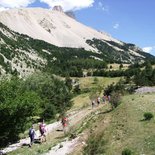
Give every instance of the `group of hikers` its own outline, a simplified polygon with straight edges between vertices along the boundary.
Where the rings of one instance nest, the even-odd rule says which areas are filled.
[[[96,105],[100,105],[100,103],[106,104],[104,103],[108,102],[109,104],[110,100],[110,95],[103,95],[103,97],[101,99],[99,95],[96,99],[92,100],[92,108],[96,107],[94,106]]]
[[[41,142],[39,143],[46,142],[47,128],[46,124],[45,123],[43,119],[40,124],[39,122],[39,129],[40,135],[38,140]],[[92,100],[92,108],[94,108],[97,104],[99,107],[100,103],[106,104],[104,103],[109,102],[110,102],[110,95],[104,95],[101,99],[99,95],[96,99]],[[61,118],[62,130],[62,132],[63,130],[65,134],[66,133],[67,127],[69,123],[67,116],[64,114],[62,114],[60,118]],[[33,144],[35,140],[36,135],[37,137],[34,127],[34,125],[31,125],[33,126],[29,129],[30,145],[29,144],[30,148]]]
[[[39,123],[39,129],[40,135],[38,139],[36,139],[40,141],[40,143],[45,142],[46,142],[47,128],[46,124],[45,123],[43,119],[41,123]],[[35,141],[36,140],[35,137],[37,137],[36,132],[33,124],[32,126],[29,130],[30,143],[29,146],[31,147]],[[67,116],[63,115],[61,117],[61,122],[64,133],[66,133],[66,128],[68,125],[68,120]]]
[[[44,122],[44,121],[43,119],[41,123],[39,123],[39,130],[40,134],[39,138],[41,143],[45,141],[46,141],[46,134],[47,130],[46,125]],[[33,124],[32,126],[29,130],[30,144],[29,146],[31,147],[35,140],[35,137],[36,135],[37,137],[36,132]]]

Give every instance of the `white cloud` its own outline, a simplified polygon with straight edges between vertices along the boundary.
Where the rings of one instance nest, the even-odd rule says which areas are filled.
[[[55,7],[53,6],[59,5],[63,7],[64,11],[73,10],[78,10],[84,8],[90,7],[94,5],[93,4],[95,0],[40,0],[38,1],[43,2],[47,4],[51,8]],[[38,0],[0,0],[0,11],[2,11],[8,8],[13,8],[26,7],[30,4]]]
[[[144,52],[151,53],[154,49],[155,51],[155,46],[151,46],[153,47],[144,47],[143,50]]]
[[[113,27],[114,29],[118,29],[120,25],[118,24],[120,23],[115,23]]]
[[[0,12],[3,11],[7,10],[9,8],[0,7]]]
[[[74,10],[78,10],[84,8],[85,8],[93,6],[94,0],[40,0],[40,2],[43,2],[49,5],[50,8],[52,8],[57,5],[63,6],[62,7],[64,11]]]
[[[109,9],[107,5],[106,7],[100,0],[98,3],[98,9],[100,9],[104,11],[107,11],[108,13]]]
[[[7,8],[13,8],[26,7],[30,4],[34,2],[36,0],[0,0],[0,10],[3,10]]]

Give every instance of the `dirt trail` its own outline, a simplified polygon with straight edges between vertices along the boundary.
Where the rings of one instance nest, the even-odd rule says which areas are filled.
[[[44,155],[66,155],[71,154],[78,155],[82,155],[81,153],[83,148],[86,144],[85,142],[87,139],[89,135],[88,128],[88,130],[85,131],[80,134],[74,139],[70,140],[66,139],[62,142],[58,144],[54,147],[47,153]],[[89,112],[87,108],[85,112],[84,110],[82,113],[82,117],[79,115],[78,114],[79,119],[75,119],[77,120],[71,123],[73,125],[77,123],[78,121],[82,121],[84,117],[89,115],[88,114],[92,113],[90,112],[95,112],[95,115],[97,115],[101,112],[98,111],[97,113],[97,109],[98,110],[102,107],[104,106],[102,105],[92,110],[90,108]],[[99,127],[97,128],[100,128],[101,123],[102,125],[102,130],[104,130],[108,125],[110,121],[110,117],[108,117],[110,116],[106,117],[103,121],[99,123]],[[104,127],[103,125],[104,123]]]
[[[83,150],[86,145],[87,145],[86,142],[90,135],[90,130],[87,130],[83,132],[78,138],[77,142],[75,143],[74,144],[72,149],[69,153],[69,155],[83,155]],[[111,117],[108,113],[101,121],[97,122],[97,124],[95,124],[95,127],[93,133],[98,133],[102,132],[107,128],[111,121]]]
[[[102,104],[100,107],[97,107],[93,109],[90,108],[92,107],[90,107],[83,109],[72,112],[68,114],[69,117],[70,127],[75,125],[79,123],[88,115],[92,112],[98,109],[103,106]],[[62,136],[63,132],[59,132],[55,131],[58,130],[62,129],[61,122],[59,121],[60,122],[55,122],[51,124],[47,125],[47,133],[49,137],[50,135],[50,140],[54,139],[55,138],[61,136]],[[5,154],[12,151],[16,150],[20,148],[24,145],[28,145],[30,140],[28,139],[30,138],[24,138],[26,139],[22,139],[17,143],[10,145],[6,148],[0,151]],[[67,145],[66,148],[69,154],[70,150],[67,148],[71,148],[71,146],[75,143],[76,139],[75,138],[72,142],[68,141],[67,141],[63,144],[65,145],[63,146]],[[39,136],[39,131],[36,131],[37,137]],[[62,151],[66,152],[64,150]],[[50,155],[52,153],[51,151]],[[64,149],[65,147],[63,147],[63,148]],[[61,154],[62,155],[65,153]],[[52,136],[52,139],[51,138]]]

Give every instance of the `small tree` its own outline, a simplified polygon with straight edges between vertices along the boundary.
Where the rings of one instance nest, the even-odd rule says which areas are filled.
[[[72,90],[72,79],[70,77],[66,77],[65,79],[65,83],[69,90]]]
[[[113,110],[115,108],[120,104],[121,100],[121,94],[118,92],[113,92],[111,96],[110,102]]]
[[[145,113],[144,114],[144,120],[150,120],[154,117],[152,113],[151,112],[147,112]]]
[[[81,90],[80,87],[80,85],[78,84],[76,85],[75,86],[75,87],[73,91],[75,93],[79,94]]]
[[[123,68],[123,64],[120,64],[119,69],[122,69]]]

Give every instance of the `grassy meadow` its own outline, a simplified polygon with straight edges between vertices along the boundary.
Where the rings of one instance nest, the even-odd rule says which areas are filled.
[[[150,112],[155,116],[155,102],[154,93],[148,93],[146,94],[133,94],[131,95],[127,94],[122,97],[121,104],[117,108],[112,111],[109,110],[111,109],[110,105],[106,105],[102,110],[102,112],[98,114],[99,116],[93,118],[93,121],[89,120],[87,116],[89,124],[83,131],[88,137],[87,144],[87,148],[79,148],[73,152],[74,155],[91,155],[91,151],[95,151],[95,155],[121,155],[123,150],[127,149],[131,150],[132,154],[130,155],[155,155],[155,117],[149,121],[144,120],[144,116],[143,116],[145,112]],[[31,155],[29,154],[35,155],[42,154],[49,151],[53,146],[60,142],[64,139],[64,134],[58,136],[56,132],[54,134],[48,136],[48,141],[42,145],[36,144],[31,148],[24,147],[10,153],[8,155]],[[89,89],[90,90],[99,86],[103,86],[104,87],[113,82],[117,82],[120,78],[106,78],[96,77],[97,79],[90,77],[84,78],[79,78],[79,81],[81,90]],[[72,100],[74,104],[70,110],[70,111],[83,109],[91,105],[90,102],[90,98],[91,92],[82,93],[75,96]]]
[[[127,149],[131,150],[131,155],[155,155],[155,120],[154,118],[149,121],[144,120],[143,116],[145,112],[151,112],[154,116],[155,114],[155,97],[154,99],[155,94],[147,94],[141,95],[135,94],[133,95],[127,95],[123,97],[120,105],[114,110],[110,112],[102,114],[103,121],[104,120],[106,116],[111,118],[109,124],[106,128],[107,129],[100,128],[100,130],[95,130],[93,136],[86,142],[90,145],[86,148],[85,154],[89,153],[93,150],[91,150],[94,146],[94,142],[91,142],[93,138],[95,142],[97,137],[100,137],[98,141],[97,140],[98,145],[96,146],[96,150],[97,154],[110,155],[121,155],[123,150]],[[101,120],[97,122],[99,126],[104,126]]]
[[[62,132],[61,136],[57,135],[57,132],[54,132],[54,136],[53,133],[48,135],[48,137],[47,142],[40,145],[41,144],[34,144],[32,148],[28,148],[28,146],[23,146],[23,147],[7,154],[11,155],[37,155],[42,154],[49,151],[52,147],[53,146],[60,142],[65,138]],[[94,78],[92,77],[88,77],[84,78],[79,78],[79,81],[81,90],[85,89],[87,88],[91,90],[91,88],[98,87],[98,85],[100,85],[104,84],[104,86],[106,86],[113,82],[116,82],[120,79],[118,78],[109,78],[97,77],[98,80],[94,83]],[[73,105],[69,112],[71,111],[78,110],[85,108],[89,106],[91,106],[90,98],[89,97],[91,92],[87,92],[89,93],[82,93],[78,95],[77,95],[72,99]]]

